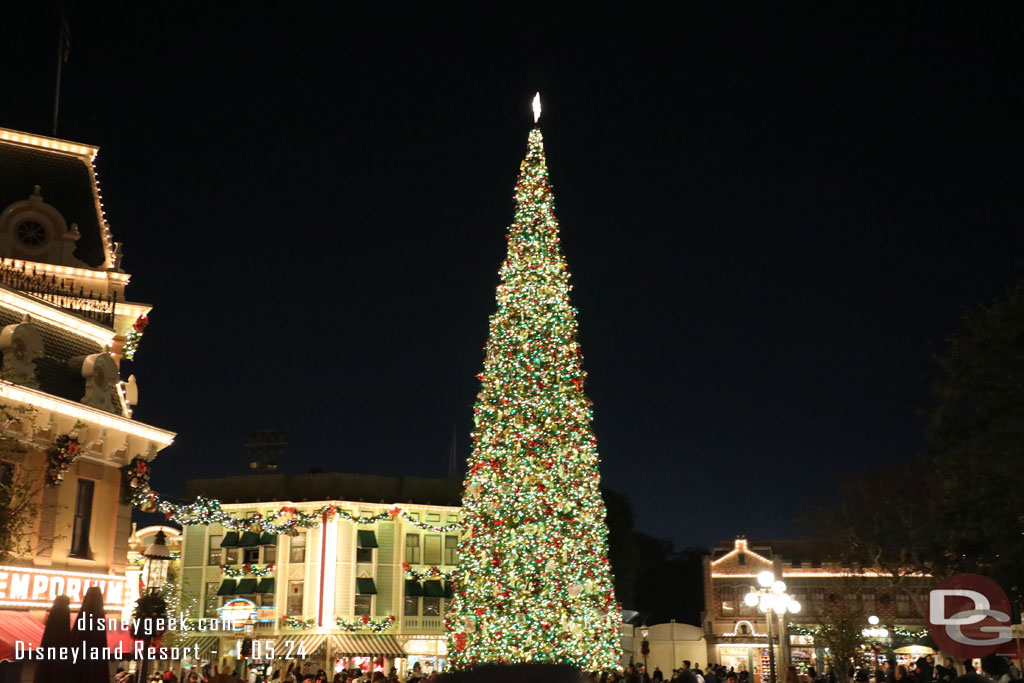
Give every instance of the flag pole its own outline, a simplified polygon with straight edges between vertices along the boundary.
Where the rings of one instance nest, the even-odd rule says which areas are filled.
[[[69,44],[69,39],[67,27],[67,12],[65,7],[61,9],[60,26],[57,49],[57,63],[55,93],[52,124],[52,136],[57,138],[59,109],[59,103],[61,86],[62,66],[63,62],[67,60]]]

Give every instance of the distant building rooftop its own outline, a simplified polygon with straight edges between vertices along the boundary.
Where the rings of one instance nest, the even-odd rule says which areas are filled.
[[[256,503],[280,501],[302,502],[331,500],[376,503],[404,503],[461,507],[462,482],[455,480],[406,476],[396,477],[340,473],[290,474],[276,473],[210,478],[194,478],[186,481],[184,495],[187,500],[199,496],[218,499],[223,503]]]
[[[841,561],[844,557],[844,551],[849,549],[843,544],[831,539],[776,539],[770,540],[748,539],[747,546],[750,550],[766,557],[780,556],[784,561],[790,562],[831,561]],[[711,550],[712,560],[718,559],[735,549],[736,540],[722,541]]]

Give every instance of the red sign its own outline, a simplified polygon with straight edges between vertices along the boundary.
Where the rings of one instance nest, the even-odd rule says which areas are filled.
[[[121,576],[56,571],[25,567],[0,566],[0,606],[12,606],[49,608],[58,595],[67,595],[70,599],[72,607],[79,607],[88,588],[98,586],[103,594],[105,607],[109,610],[119,610],[123,608],[125,597],[125,578]]]
[[[999,585],[986,577],[975,574],[959,574],[945,580],[935,589],[930,592],[928,614],[929,634],[942,651],[958,658],[980,658],[997,651],[1002,646],[1012,640],[1010,600]]]

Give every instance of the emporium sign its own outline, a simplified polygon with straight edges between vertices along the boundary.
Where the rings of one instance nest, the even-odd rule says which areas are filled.
[[[103,596],[105,608],[109,610],[119,610],[124,607],[126,577],[114,575],[56,571],[25,567],[0,566],[0,606],[33,607],[49,609],[57,595],[68,595],[72,607],[79,607],[86,592],[92,586],[99,587]]]

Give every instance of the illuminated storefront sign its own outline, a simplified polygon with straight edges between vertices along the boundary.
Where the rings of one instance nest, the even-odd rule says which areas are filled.
[[[235,630],[242,630],[248,620],[255,619],[257,607],[252,601],[242,598],[236,598],[225,603],[219,610],[221,621],[227,623],[229,622],[235,625]]]
[[[8,606],[50,608],[55,598],[60,595],[67,595],[71,602],[71,607],[79,607],[88,588],[98,586],[103,594],[105,610],[122,610],[125,599],[125,578],[121,576],[56,571],[22,567],[0,566],[0,606]]]

